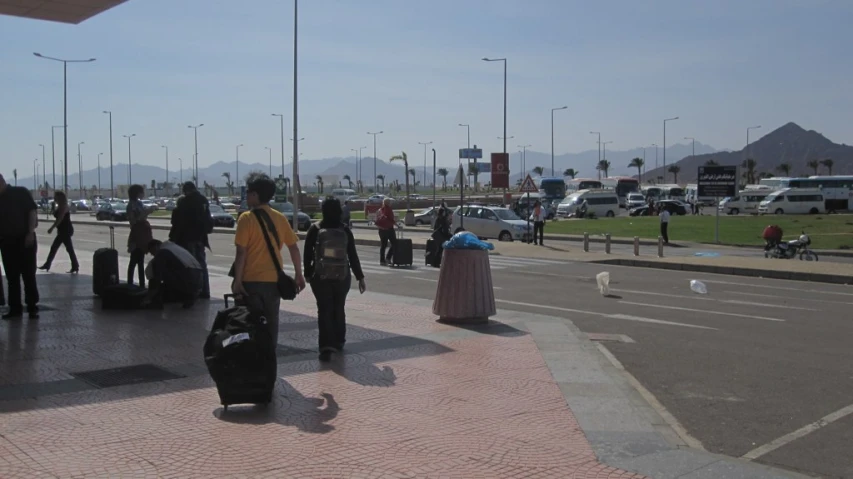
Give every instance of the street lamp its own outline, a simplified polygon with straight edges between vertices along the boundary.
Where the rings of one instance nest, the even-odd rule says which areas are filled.
[[[124,138],[127,138],[128,142],[128,186],[132,185],[132,166],[131,143],[131,138],[136,136],[136,134],[132,134],[128,135],[123,135]]]
[[[373,170],[374,186],[374,190],[376,190],[377,166],[377,159],[376,140],[376,136],[385,132],[383,131],[376,132],[367,132],[368,135],[372,135],[373,137],[374,160],[373,161],[374,166]]]
[[[33,189],[34,193],[37,193],[38,189],[37,187],[38,185],[38,168],[37,170],[38,162],[39,161],[37,158],[33,160],[34,177],[33,175],[34,188]]]
[[[98,170],[98,195],[102,194],[101,193],[101,167],[100,160],[101,156],[105,153],[102,152],[98,154],[97,166]]]
[[[202,123],[197,125],[188,125],[188,128],[194,129],[194,148],[193,171],[194,182],[198,187],[198,137],[197,132],[199,128],[205,125]]]
[[[492,59],[488,58],[483,58],[482,61],[493,62],[503,62],[504,66],[504,79],[503,112],[503,140],[504,138],[503,147],[503,153],[507,152],[506,146],[507,132],[507,58]]]
[[[168,183],[169,177],[169,150],[168,146],[164,145],[160,145],[162,146],[160,147],[165,149],[165,162],[166,170],[165,183]],[[165,184],[164,187],[165,189]]]
[[[281,167],[282,174],[281,172],[282,179],[285,175],[285,165],[284,142],[284,125],[283,121],[284,115],[280,114],[272,113],[271,116],[278,117],[280,118],[280,126],[281,130],[280,134],[281,148]]]
[[[461,124],[461,123],[457,125],[461,127],[466,127],[467,131],[467,147],[469,150],[471,145],[470,140],[470,125],[468,124]],[[459,160],[460,166],[461,164],[461,157]]]
[[[81,200],[82,198],[82,179],[83,169],[81,147],[82,144],[85,144],[85,142],[79,142],[78,145],[78,184],[79,190],[78,195]]]
[[[112,111],[103,111],[103,113],[109,115],[109,137],[110,151],[110,177],[111,197],[115,198],[116,194],[114,185],[113,166],[113,143],[112,120]]]
[[[663,147],[662,145],[663,152],[663,159],[664,177],[666,177],[666,123],[669,121],[679,120],[679,117],[672,117],[674,118],[663,119]]]
[[[52,156],[52,182],[54,192],[56,192],[57,187],[56,185],[55,150],[55,128],[65,128],[61,125],[57,126],[52,126],[51,131]]]
[[[748,156],[747,152],[749,145],[750,141],[749,140],[749,134],[750,130],[755,129],[760,129],[762,125],[757,125],[759,126],[752,126],[747,128],[746,132],[747,136],[747,139],[745,151],[745,155]]]
[[[427,159],[427,146],[431,144],[433,144],[433,140],[428,142],[419,142],[417,143],[424,146],[424,159],[423,180],[424,187],[427,183],[426,173]]]
[[[297,140],[291,138],[290,140],[293,144],[294,156],[291,156],[293,168],[293,178],[291,184],[292,188],[295,193],[293,197],[294,211],[298,211],[298,201],[302,192],[298,176],[299,175],[298,168],[298,158],[303,155],[300,153],[296,154],[298,150],[298,143],[306,139],[304,137]]]
[[[521,148],[522,148],[522,163],[521,167],[522,175],[522,180],[526,178],[527,173],[526,166],[526,150],[527,148],[533,146],[529,144],[526,145],[519,145],[516,147]]]
[[[593,134],[598,136],[597,144],[598,146],[598,163],[596,164],[600,163],[601,159],[601,133],[599,132],[595,132],[591,131],[588,133]]]
[[[239,187],[239,148],[245,146],[242,144],[238,144],[240,145],[236,145],[235,149],[236,153],[236,176],[234,181],[233,182],[238,189]]]
[[[563,110],[567,109],[567,105],[562,107],[554,108],[551,109],[551,176],[553,177],[555,176],[554,153],[554,112],[559,110]]]
[[[45,56],[37,52],[33,52],[34,56],[45,59],[61,62],[63,63],[63,116],[64,136],[64,174],[65,192],[67,196],[68,169],[67,165],[68,153],[68,139],[67,128],[68,124],[67,117],[67,63],[86,63],[95,61],[95,58],[90,58],[86,60],[67,60]]]
[[[691,137],[684,137],[684,139],[691,140],[692,142],[692,153],[691,157],[695,157],[695,138]]]
[[[606,144],[610,144],[615,142],[611,140],[606,142],[601,142],[602,153],[602,160],[599,161],[599,167],[601,163],[601,161],[606,161]],[[599,172],[598,174],[599,178],[600,181],[601,177],[601,169],[597,168]]]
[[[272,177],[272,150],[270,147],[266,146],[264,148],[269,151],[269,175],[271,179]]]
[[[42,171],[42,182],[39,184],[42,185],[46,182],[46,152],[45,145],[41,144],[38,145],[42,148],[42,157],[41,161],[43,173]]]

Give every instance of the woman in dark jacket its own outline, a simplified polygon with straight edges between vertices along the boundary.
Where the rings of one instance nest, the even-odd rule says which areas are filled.
[[[355,275],[361,293],[365,293],[366,285],[357,252],[354,238],[352,232],[342,221],[342,209],[339,199],[329,197],[322,204],[323,219],[318,223],[313,224],[307,232],[304,247],[304,276],[309,281],[318,306],[318,316],[320,361],[329,361],[333,353],[341,353],[346,339],[345,307],[347,295],[351,287],[352,278],[350,272]]]
[[[60,246],[64,245],[71,261],[71,269],[68,273],[75,274],[79,272],[79,264],[72,244],[73,226],[71,222],[69,205],[65,193],[61,191],[54,192],[54,200],[56,207],[54,212],[55,220],[54,224],[47,230],[50,235],[54,229],[58,232],[51,246],[48,257],[45,263],[39,267],[40,270],[49,271]]]
[[[141,202],[144,195],[144,189],[141,185],[135,184],[128,189],[129,202],[126,209],[128,220],[130,224],[130,234],[128,238],[128,250],[130,257],[127,274],[129,284],[134,284],[134,270],[138,270],[139,285],[145,288],[145,277],[144,273],[145,263],[145,257],[149,244],[153,239],[152,228],[147,219],[149,212]]]

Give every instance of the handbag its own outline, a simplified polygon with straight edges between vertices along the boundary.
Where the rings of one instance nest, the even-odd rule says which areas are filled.
[[[268,250],[278,275],[276,285],[282,300],[294,300],[297,295],[297,288],[295,280],[284,272],[276,254],[267,230],[270,232],[276,241],[276,244],[280,244],[276,229],[270,217],[265,211],[258,209],[253,209],[252,212],[256,217],[261,227]]]

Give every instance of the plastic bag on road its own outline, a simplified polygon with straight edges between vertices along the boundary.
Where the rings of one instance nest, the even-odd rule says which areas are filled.
[[[610,276],[609,272],[601,272],[596,275],[596,279],[600,292],[602,296],[606,296],[610,295],[610,291],[609,286]]]
[[[690,288],[694,293],[701,294],[707,294],[707,289],[706,285],[702,282],[697,280],[690,280]]]
[[[447,241],[443,245],[443,249],[458,249],[481,250],[494,250],[494,244],[480,240],[477,236],[470,232],[462,231],[455,234]]]

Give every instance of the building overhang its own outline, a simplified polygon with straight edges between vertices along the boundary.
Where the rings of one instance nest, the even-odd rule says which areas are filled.
[[[118,5],[127,0],[0,0],[0,15],[6,15],[71,24],[78,24]]]

